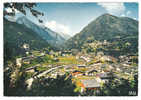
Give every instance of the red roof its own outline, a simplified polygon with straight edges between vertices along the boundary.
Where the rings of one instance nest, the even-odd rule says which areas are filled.
[[[74,76],[82,73],[80,72],[75,72],[71,74],[73,75],[71,76]]]

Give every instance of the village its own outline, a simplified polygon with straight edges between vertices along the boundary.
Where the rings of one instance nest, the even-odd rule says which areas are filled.
[[[85,91],[90,89],[95,90],[99,93],[99,89],[104,85],[102,84],[108,84],[109,80],[116,80],[119,84],[121,78],[126,79],[131,79],[136,75],[138,74],[137,64],[132,61],[135,59],[137,59],[137,57],[132,55],[127,57],[128,56],[123,55],[119,57],[119,59],[116,58],[111,56],[105,55],[102,51],[97,53],[98,54],[91,53],[77,52],[77,50],[68,50],[61,52],[63,51],[55,51],[57,52],[52,51],[48,52],[49,51],[40,52],[42,51],[30,51],[29,49],[29,45],[26,44],[22,46],[25,50],[27,55],[26,57],[17,58],[16,60],[16,64],[18,68],[22,67],[22,71],[24,71],[28,76],[25,82],[27,85],[27,89],[30,90],[33,80],[41,77],[50,78],[57,78],[57,76],[65,75],[67,72],[67,77],[65,78],[71,78],[73,84],[75,84],[77,88],[74,91],[82,93],[86,92]],[[14,77],[14,74],[13,76],[10,77]]]

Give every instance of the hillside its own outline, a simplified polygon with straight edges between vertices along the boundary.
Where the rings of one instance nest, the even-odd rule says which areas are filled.
[[[77,34],[73,37],[67,41],[66,40],[65,46],[68,50],[69,49],[75,48],[81,50],[85,44],[86,45],[87,43],[91,43],[95,41],[104,42],[105,40],[113,44],[111,47],[115,47],[118,46],[123,45],[129,42],[131,45],[128,47],[131,49],[134,49],[135,52],[137,52],[138,41],[138,23],[137,21],[130,18],[124,17],[118,17],[108,14],[104,14],[99,17],[86,26],[81,32]],[[132,51],[134,50],[130,50]]]
[[[18,23],[24,25],[29,28],[31,29],[36,33],[50,44],[53,46],[56,46],[62,44],[65,40],[66,39],[62,37],[62,36],[48,28],[47,27],[39,26],[35,24],[29,20],[25,17],[23,16],[24,17],[20,17],[15,21]]]
[[[5,19],[4,20],[4,58],[7,59],[14,58],[12,57],[18,56],[23,54],[22,51],[22,46],[24,43],[29,44],[31,50],[41,49],[47,47],[45,48],[50,47],[48,43],[37,34],[35,32],[28,28],[23,25],[18,24],[14,22],[11,22]]]

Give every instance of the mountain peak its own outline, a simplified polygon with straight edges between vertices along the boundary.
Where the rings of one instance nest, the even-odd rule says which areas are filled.
[[[77,34],[73,37],[68,40],[66,44],[68,48],[71,47],[69,48],[76,46],[74,47],[79,48],[82,44],[86,43],[87,39],[88,41],[90,36],[91,38],[91,40],[103,41],[105,40],[109,41],[113,41],[117,36],[121,36],[122,37],[136,35],[138,34],[138,22],[132,19],[128,18],[123,18],[112,15],[105,13],[107,14],[104,14],[100,16],[93,21],[88,24],[87,26],[83,28],[83,30],[79,31],[81,32]]]
[[[100,16],[98,17],[103,17],[101,16],[106,17],[117,17],[113,15],[108,13],[105,13]]]
[[[98,17],[98,19],[110,19],[113,18],[111,19],[115,18],[119,18],[115,16],[108,13],[106,13]]]
[[[108,13],[105,13],[100,16],[114,16]]]

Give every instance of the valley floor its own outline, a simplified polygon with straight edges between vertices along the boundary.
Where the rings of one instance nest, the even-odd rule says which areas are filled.
[[[98,95],[128,95],[132,96],[137,95],[137,85],[138,67],[137,63],[133,61],[138,58],[136,57],[138,56],[131,55],[129,56],[123,55],[118,58],[113,57],[111,56],[105,55],[101,52],[96,54],[92,53],[85,54],[80,52],[75,55],[73,55],[70,51],[62,52],[60,51],[49,54],[38,51],[33,51],[31,56],[30,54],[26,57],[17,58],[16,61],[16,66],[15,71],[11,73],[10,80],[10,88],[16,89],[18,85],[19,87],[16,93],[6,93],[6,95],[44,95],[49,96],[54,95],[58,96],[63,95],[80,95],[84,96],[93,95],[97,96]],[[60,89],[56,87],[61,87],[59,86],[63,86],[63,91],[59,94]],[[21,86],[25,86],[23,92],[19,94],[19,90],[20,92],[22,88]],[[6,70],[5,68],[5,73],[9,70],[8,66]],[[72,91],[68,92],[66,91],[70,91],[67,89],[69,89]],[[124,87],[125,91],[122,91]],[[61,82],[63,83],[57,83],[59,82],[57,81]]]

